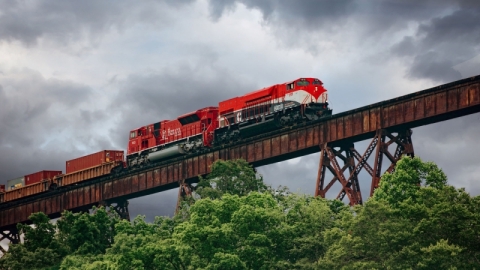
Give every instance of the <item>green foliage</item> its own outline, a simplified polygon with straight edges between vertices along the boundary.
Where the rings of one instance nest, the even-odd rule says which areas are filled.
[[[56,237],[56,227],[44,213],[38,212],[40,213],[35,213],[30,216],[33,226],[22,224],[18,224],[17,228],[20,234],[23,234],[24,240],[24,244],[14,245],[10,245],[7,254],[0,259],[0,269],[39,269],[44,268],[58,264],[61,260],[68,252],[62,244]]]
[[[447,177],[437,165],[431,162],[424,162],[418,157],[411,158],[407,157],[403,157],[396,165],[394,173],[391,174],[387,173],[382,176],[379,187],[375,192],[373,198],[377,200],[386,200],[391,205],[397,205],[410,197],[414,202],[417,197],[417,193],[420,189],[422,184],[425,186],[439,189],[443,187],[447,184]]]
[[[110,215],[102,208],[96,209],[96,213],[92,215],[86,213],[76,214],[66,211],[62,215],[55,225],[51,222],[48,216],[41,212],[33,214],[29,217],[33,224],[32,226],[21,224],[17,226],[24,239],[22,244],[10,245],[7,254],[0,259],[0,269],[48,269],[57,267],[68,254],[72,254],[66,260],[73,266],[66,269],[72,269],[74,265],[82,265],[85,261],[82,259],[75,260],[74,255],[80,254],[90,257],[96,254],[103,254],[107,247],[111,246],[115,233],[113,229],[118,220]]]
[[[480,251],[480,197],[472,197],[464,191],[447,185],[445,175],[435,164],[422,162],[419,158],[403,158],[398,163],[395,171],[384,176],[374,196],[362,206],[350,207],[338,201],[293,194],[284,188],[273,190],[265,186],[246,162],[230,163],[221,162],[216,164],[212,175],[202,181],[199,190],[203,198],[183,209],[179,216],[171,218],[159,217],[152,223],[147,223],[141,215],[132,222],[116,220],[101,208],[95,215],[65,213],[55,226],[41,212],[32,216],[35,227],[19,225],[25,236],[24,244],[11,246],[9,251],[0,261],[0,269],[26,269],[56,267],[60,269],[342,269],[479,269]],[[240,185],[226,182],[241,181]]]
[[[207,198],[216,199],[220,198],[223,194],[227,193],[240,196],[245,196],[253,191],[262,192],[267,190],[267,186],[263,182],[262,177],[256,173],[252,167],[244,159],[237,159],[239,160],[228,161],[218,160],[212,164],[211,173],[205,178],[201,178],[196,188],[196,193],[200,195],[203,198]]]
[[[114,226],[119,220],[111,217],[103,207],[98,209],[94,209],[95,213],[96,214],[92,215],[85,213],[78,213],[74,214],[70,212],[66,211],[62,214],[62,218],[57,221],[57,226],[59,230],[59,239],[69,248],[70,254],[77,254],[81,255],[94,254],[101,254],[105,252],[106,248],[112,244],[114,235]]]
[[[201,199],[189,208],[189,220],[184,220],[165,218],[159,218],[152,224],[146,223],[142,217],[138,217],[131,223],[122,221],[117,224],[114,244],[106,251],[105,255],[93,261],[88,257],[80,267],[74,263],[82,261],[75,257],[67,257],[62,264],[62,269],[72,268],[85,269],[100,264],[119,269],[290,269],[294,268],[303,269],[315,264],[318,257],[325,253],[322,232],[333,227],[336,221],[336,214],[331,211],[331,206],[326,200],[305,196],[289,195],[281,206],[273,195],[266,193],[252,192],[245,196],[231,195],[227,193],[219,200]]]

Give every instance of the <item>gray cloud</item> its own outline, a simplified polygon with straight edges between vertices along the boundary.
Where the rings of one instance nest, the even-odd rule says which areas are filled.
[[[0,76],[0,96],[4,105],[0,109],[0,143],[8,141],[11,144],[20,144],[24,146],[31,146],[38,142],[33,134],[28,131],[34,130],[37,132],[50,132],[54,127],[58,127],[59,121],[64,119],[62,115],[55,115],[51,112],[56,110],[60,113],[74,105],[78,106],[87,102],[91,94],[91,89],[87,86],[71,82],[52,79],[45,80],[38,72],[26,69],[27,70],[14,71],[4,76]]]
[[[215,0],[210,0],[210,6],[211,14],[214,19],[220,18],[226,11],[235,9],[235,4],[242,4],[251,9],[259,10],[263,15],[264,20],[268,21],[281,22],[283,26],[298,27],[305,27],[310,30],[314,30],[318,27],[324,26],[329,27],[334,26],[328,22],[333,21],[337,22],[354,11],[354,1],[350,0],[332,1],[326,0],[320,1],[316,0],[296,1],[260,0],[261,1],[251,0],[231,0],[227,1]]]
[[[383,41],[387,47],[394,36],[403,35],[403,39],[393,44],[390,50],[393,56],[402,56],[410,66],[405,75],[413,79],[430,79],[437,82],[445,82],[462,78],[461,74],[455,70],[454,66],[480,54],[480,23],[478,19],[480,15],[480,5],[474,1],[453,0],[437,1],[399,1],[393,0],[352,2],[354,1],[278,1],[272,0],[258,1],[240,0],[222,1],[210,0],[210,8],[212,17],[217,20],[230,10],[234,10],[237,4],[244,4],[247,8],[259,10],[262,14],[264,22],[270,27],[280,43],[292,47],[302,47],[315,55],[328,49],[321,42],[334,42],[341,46],[352,42],[352,35],[358,43],[350,46],[365,46],[365,54],[378,53],[369,51],[367,43],[374,46]],[[405,29],[416,25],[414,35],[406,34]]]
[[[480,23],[478,19],[480,16],[480,5],[474,5],[465,1],[459,3],[459,9],[453,11],[447,15],[440,14],[436,17],[424,22],[421,22],[413,36],[406,36],[403,40],[392,47],[392,51],[394,54],[412,59],[411,66],[407,73],[410,78],[427,78],[439,82],[446,82],[463,78],[459,72],[453,68],[457,65],[480,54]]]
[[[155,25],[168,23],[169,15],[163,12],[166,6],[175,8],[192,2],[194,0],[170,1],[149,1],[140,3],[136,1],[96,1],[92,0],[80,1],[36,1],[32,2],[26,1],[15,1],[1,0],[0,5],[0,40],[11,41],[17,40],[28,46],[36,45],[38,40],[43,37],[54,40],[62,44],[68,45],[73,42],[85,39],[89,40],[90,45],[95,45],[102,39],[102,35],[112,30],[121,31],[134,25],[145,23]]]
[[[147,221],[152,222],[156,216],[173,216],[176,209],[177,200],[178,196],[178,188],[174,189],[133,199],[129,201],[129,211],[131,219],[139,215],[144,215]]]
[[[412,66],[408,72],[408,76],[411,78],[428,78],[432,79],[436,81],[444,82],[448,82],[458,80],[462,78],[460,72],[454,69],[454,64],[451,60],[444,57],[439,53],[431,51],[420,55],[416,55],[413,60]]]
[[[0,99],[3,103],[0,107],[0,166],[0,183],[5,183],[7,180],[37,171],[54,169],[63,170],[65,160],[71,159],[84,154],[81,145],[98,149],[111,144],[104,136],[91,133],[98,121],[105,120],[102,112],[81,108],[87,105],[92,97],[92,90],[89,86],[68,81],[53,79],[46,79],[37,72],[29,69],[4,71],[0,78]],[[95,115],[94,119],[88,115]]]
[[[291,47],[295,48],[299,47],[306,50],[315,55],[319,53],[327,50],[328,46],[322,45],[323,42],[332,43],[331,35],[341,31],[351,20],[350,16],[355,13],[358,7],[355,1],[349,0],[341,0],[337,1],[325,0],[286,1],[274,0],[231,0],[227,1],[215,0],[210,0],[210,13],[213,20],[218,20],[230,11],[234,11],[240,3],[250,9],[257,10],[261,12],[263,20],[262,24],[276,37],[276,42],[281,46]]]

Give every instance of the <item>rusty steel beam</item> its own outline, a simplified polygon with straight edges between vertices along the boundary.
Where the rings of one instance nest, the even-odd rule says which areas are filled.
[[[0,241],[2,241],[5,239],[6,239],[11,242],[11,243],[16,244],[20,243],[20,235],[18,230],[16,227],[12,227],[5,231],[0,231]],[[4,254],[6,253],[5,250],[4,251],[2,247],[2,250],[1,250]]]
[[[354,149],[353,144],[345,145],[341,145],[338,150],[332,147],[327,144],[323,144],[321,147],[319,170],[317,177],[317,186],[315,195],[325,197],[325,195],[337,180],[342,186],[342,188],[336,198],[341,200],[347,195],[351,205],[357,204],[361,204],[363,201],[358,180],[358,175],[353,154]],[[332,180],[324,187],[324,181],[327,168],[333,175]],[[343,161],[343,166],[341,169],[337,159],[337,158]],[[348,168],[349,174],[349,178],[344,175]]]
[[[346,195],[348,197],[350,205],[361,204],[363,202],[358,179],[358,175],[364,168],[372,178],[370,192],[370,197],[379,184],[380,176],[387,172],[391,173],[399,159],[404,155],[413,157],[414,155],[410,129],[397,131],[395,134],[383,129],[377,131],[375,136],[370,143],[362,156],[358,153],[353,144],[342,144],[335,146],[335,143],[326,143],[321,146],[321,152],[319,168],[317,176],[317,184],[315,192],[316,196],[324,197],[331,187],[338,181],[343,186],[335,199],[343,200]],[[326,186],[324,181],[327,169],[332,173],[334,177]],[[386,156],[390,163],[388,169],[382,173],[383,156]],[[373,169],[368,162],[368,159],[375,150],[375,155]],[[392,155],[388,149],[391,144],[396,144],[396,150]],[[339,167],[337,159],[343,160],[344,165],[343,169]],[[349,174],[345,175],[347,167],[349,170]],[[386,137],[391,140],[385,141]]]
[[[132,170],[124,174],[101,177],[82,182],[77,185],[61,187],[57,190],[36,195],[10,202],[0,204],[0,231],[5,230],[20,222],[28,223],[28,216],[32,213],[41,211],[52,217],[58,217],[63,210],[73,210],[97,205],[101,201],[125,200],[179,187],[179,182],[192,183],[198,180],[198,176],[209,173],[211,164],[217,159],[230,160],[242,158],[256,167],[320,151],[319,144],[334,147],[351,145],[356,142],[377,137],[375,152],[369,150],[361,157],[355,149],[348,149],[348,154],[342,154],[348,162],[341,167],[335,165],[338,171],[349,172],[348,177],[337,172],[335,176],[343,182],[342,189],[346,197],[357,202],[362,201],[357,184],[358,171],[363,168],[372,175],[372,184],[371,193],[378,186],[384,157],[392,164],[387,170],[391,170],[401,154],[414,154],[410,136],[406,132],[412,128],[475,113],[480,111],[480,77],[477,76],[355,109],[294,127],[274,131],[241,141],[233,145],[212,148],[209,152],[195,156],[185,156],[154,164],[148,167]],[[324,185],[324,172],[320,171],[317,178],[316,195],[325,196],[325,189],[318,188]],[[320,163],[332,162],[331,156],[337,157],[338,153],[328,150],[321,155]],[[374,166],[367,165],[365,156],[375,154]],[[386,150],[392,143],[398,146],[393,154]]]

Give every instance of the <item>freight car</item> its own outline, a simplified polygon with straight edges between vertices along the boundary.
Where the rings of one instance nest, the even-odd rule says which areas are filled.
[[[24,177],[25,181],[25,185],[29,185],[37,183],[45,180],[46,179],[53,179],[53,177],[58,175],[62,174],[62,171],[52,171],[44,170],[38,172],[27,175]]]
[[[23,176],[21,177],[15,178],[7,181],[7,185],[6,189],[8,190],[12,190],[18,188],[19,188],[25,185],[24,177]]]
[[[29,179],[30,183],[26,185],[13,189],[5,191],[0,190],[0,203],[11,201],[55,189],[59,187],[71,185],[101,176],[110,174],[114,169],[125,167],[124,156],[124,152],[116,150],[104,150],[99,152],[71,160],[66,162],[66,174],[64,174],[60,171],[42,171],[22,177],[22,179]]]

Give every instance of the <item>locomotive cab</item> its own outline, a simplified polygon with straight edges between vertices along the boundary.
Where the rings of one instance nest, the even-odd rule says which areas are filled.
[[[149,125],[130,131],[129,142],[128,144],[127,155],[136,152],[152,147],[156,145],[156,138],[159,135],[155,135],[159,133],[160,123]],[[159,127],[156,129],[154,128]]]
[[[290,108],[299,107],[301,115],[305,116],[310,120],[318,119],[319,117],[331,114],[331,110],[328,106],[328,97],[327,90],[323,86],[323,82],[316,78],[301,78],[285,84],[285,107]]]

